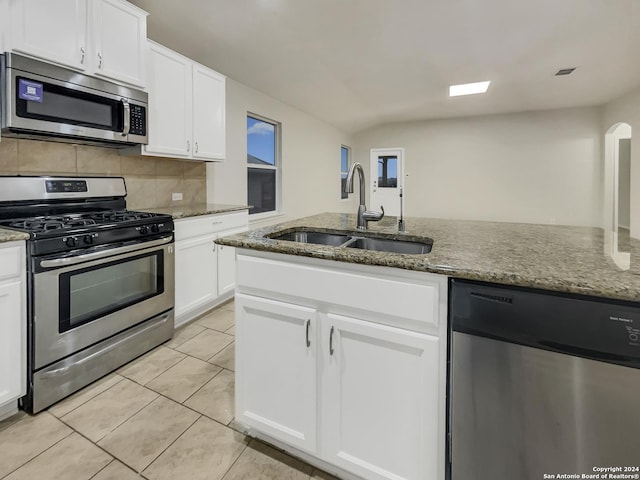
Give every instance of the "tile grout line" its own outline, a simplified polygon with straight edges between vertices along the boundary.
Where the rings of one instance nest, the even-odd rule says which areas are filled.
[[[225,478],[247,449],[253,440],[252,438],[245,435],[244,437],[249,439],[249,440],[235,460],[234,460],[228,468],[220,478],[220,480],[225,480]]]
[[[75,430],[62,422],[66,426],[72,430],[62,438],[57,441],[45,449],[16,468],[2,477],[0,478],[4,479],[37,458],[55,446],[75,433]],[[61,421],[58,419],[53,415],[49,414],[56,420]]]
[[[236,432],[241,433],[229,426],[229,425],[222,422],[203,413],[196,410],[191,407],[172,398],[162,393],[156,391],[149,387],[140,384],[134,380],[129,379],[129,380],[146,389],[164,398],[180,405],[197,414],[213,421]],[[217,367],[222,369],[217,373],[202,386],[197,389],[196,393],[201,390],[204,386],[216,377],[223,371],[226,370],[230,372],[236,374],[232,371],[218,366]],[[195,393],[183,401],[185,402],[189,400]],[[229,423],[235,418],[235,411],[232,419]]]
[[[111,458],[110,462],[89,478],[93,478],[117,460],[128,468],[144,478],[149,478],[141,473],[154,462],[188,430],[201,418],[204,417],[243,436],[244,438],[249,440],[236,459],[225,472],[222,478],[227,475],[229,471],[239,458],[253,439],[228,425],[235,419],[235,412],[232,418],[227,424],[200,412],[184,404],[201,390],[206,385],[226,370],[235,376],[235,371],[229,369],[222,366],[213,364],[208,361],[235,342],[235,335],[198,324],[203,329],[225,334],[233,338],[231,342],[214,354],[207,360],[203,360],[164,344],[157,347],[163,346],[186,356],[179,361],[148,381],[149,383],[189,357],[211,364],[220,369],[215,375],[208,380],[183,402],[179,402],[132,379],[115,371],[109,372],[122,378],[103,391],[88,399],[59,417],[45,409],[41,414],[47,414],[71,430],[69,433],[44,450],[9,472],[1,478],[5,478],[34,460],[75,433],[102,451]],[[194,421],[173,441],[154,458],[142,471],[138,472],[123,460],[104,449],[97,443],[103,439],[161,397],[167,399],[184,407],[198,415]],[[122,422],[117,425],[105,435],[95,442],[62,419],[87,403],[121,383],[125,378],[135,384],[147,389],[157,395],[155,399],[143,406]],[[218,306],[200,316],[203,317],[224,307]],[[177,347],[194,338],[202,332],[198,333],[175,347]],[[20,423],[25,419],[21,419],[15,423],[6,427],[7,428]],[[227,329],[233,328],[235,324]],[[195,324],[195,321],[190,323]]]
[[[164,449],[138,474],[145,478],[149,478],[142,473],[147,469],[163,454],[181,438],[183,437],[185,433],[197,423],[204,415],[198,412],[198,417],[179,435]]]
[[[126,377],[118,374],[114,371],[115,372],[111,372],[103,377],[102,378],[103,380],[107,376],[112,374],[116,374],[121,377],[118,381],[103,391],[98,393],[94,396],[88,399],[59,417],[49,410],[51,407],[55,406],[55,404],[45,410],[48,413],[58,420],[62,421],[62,417],[68,415],[95,398],[105,392],[109,390],[113,387],[117,385],[125,379]],[[80,392],[83,389],[73,392],[76,393]],[[73,394],[72,395],[65,398],[70,398]],[[66,424],[67,426],[66,422],[62,422]]]
[[[116,461],[116,458],[112,456],[112,460],[106,465],[101,469],[89,478],[88,480],[90,480],[94,478],[101,472],[107,468]]]
[[[105,468],[115,460],[117,460],[138,475],[142,476],[142,472],[139,472],[124,460],[118,456],[109,452],[105,448],[98,444],[99,441],[103,439],[115,430],[113,430],[96,442],[95,442],[79,431],[78,431],[73,427],[65,423],[65,425],[72,429],[76,433],[104,452],[113,459]],[[160,394],[159,396],[140,410],[116,427],[116,429],[134,416],[152,403],[160,398]],[[194,422],[189,425],[185,431],[189,429],[203,415],[198,412],[194,412],[199,415]],[[163,453],[166,449],[166,448],[145,468],[145,469]],[[97,475],[99,472],[95,473],[89,480]],[[183,431],[178,438],[184,434]],[[175,441],[170,444],[171,446]]]

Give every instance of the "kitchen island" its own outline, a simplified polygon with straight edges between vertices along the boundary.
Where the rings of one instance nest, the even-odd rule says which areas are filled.
[[[621,270],[604,253],[604,232],[595,228],[413,218],[406,219],[406,231],[398,234],[396,219],[389,216],[363,232],[356,230],[356,215],[325,213],[218,239],[218,243],[237,248],[236,329],[236,419],[246,433],[268,441],[346,480],[445,479],[447,439],[446,414],[448,328],[447,324],[448,278],[460,278],[636,302],[640,300],[640,278],[630,270]],[[430,254],[397,254],[348,247],[349,241],[338,246],[283,240],[295,232],[317,232],[433,243]]]
[[[630,301],[640,301],[640,278],[638,265],[633,262],[633,252],[640,251],[640,241],[631,239],[632,261],[631,270],[621,270],[604,252],[604,234],[601,228],[496,222],[466,221],[420,218],[406,218],[406,232],[398,235],[396,217],[386,217],[380,222],[370,224],[367,232],[392,238],[421,239],[429,238],[433,240],[433,250],[427,255],[404,255],[277,240],[268,237],[275,232],[284,232],[299,229],[328,232],[345,231],[360,234],[355,228],[356,216],[351,214],[323,213],[221,239],[219,243],[240,248],[368,265],[393,267],[408,270],[434,273],[453,277]]]

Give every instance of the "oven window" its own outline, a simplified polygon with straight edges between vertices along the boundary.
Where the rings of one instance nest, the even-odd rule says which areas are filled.
[[[162,250],[151,254],[143,255],[66,273],[60,275],[60,333],[64,332],[83,324],[93,321],[164,292],[164,271]]]

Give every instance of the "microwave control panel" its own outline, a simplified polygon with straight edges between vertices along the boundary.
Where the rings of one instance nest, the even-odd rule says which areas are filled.
[[[137,135],[146,136],[146,109],[144,106],[132,104],[130,107],[130,134]]]

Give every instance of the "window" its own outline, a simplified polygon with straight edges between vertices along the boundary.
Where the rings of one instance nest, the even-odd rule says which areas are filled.
[[[248,213],[253,214],[278,211],[278,201],[279,167],[280,163],[279,156],[279,144],[280,124],[270,120],[253,115],[247,115],[247,153],[248,187],[248,203],[251,207]]]
[[[397,156],[378,156],[378,188],[396,188],[398,184],[397,165],[398,160]]]
[[[345,191],[346,184],[346,180],[348,172],[350,165],[350,148],[342,145],[341,150],[341,199],[347,199],[348,195]]]

